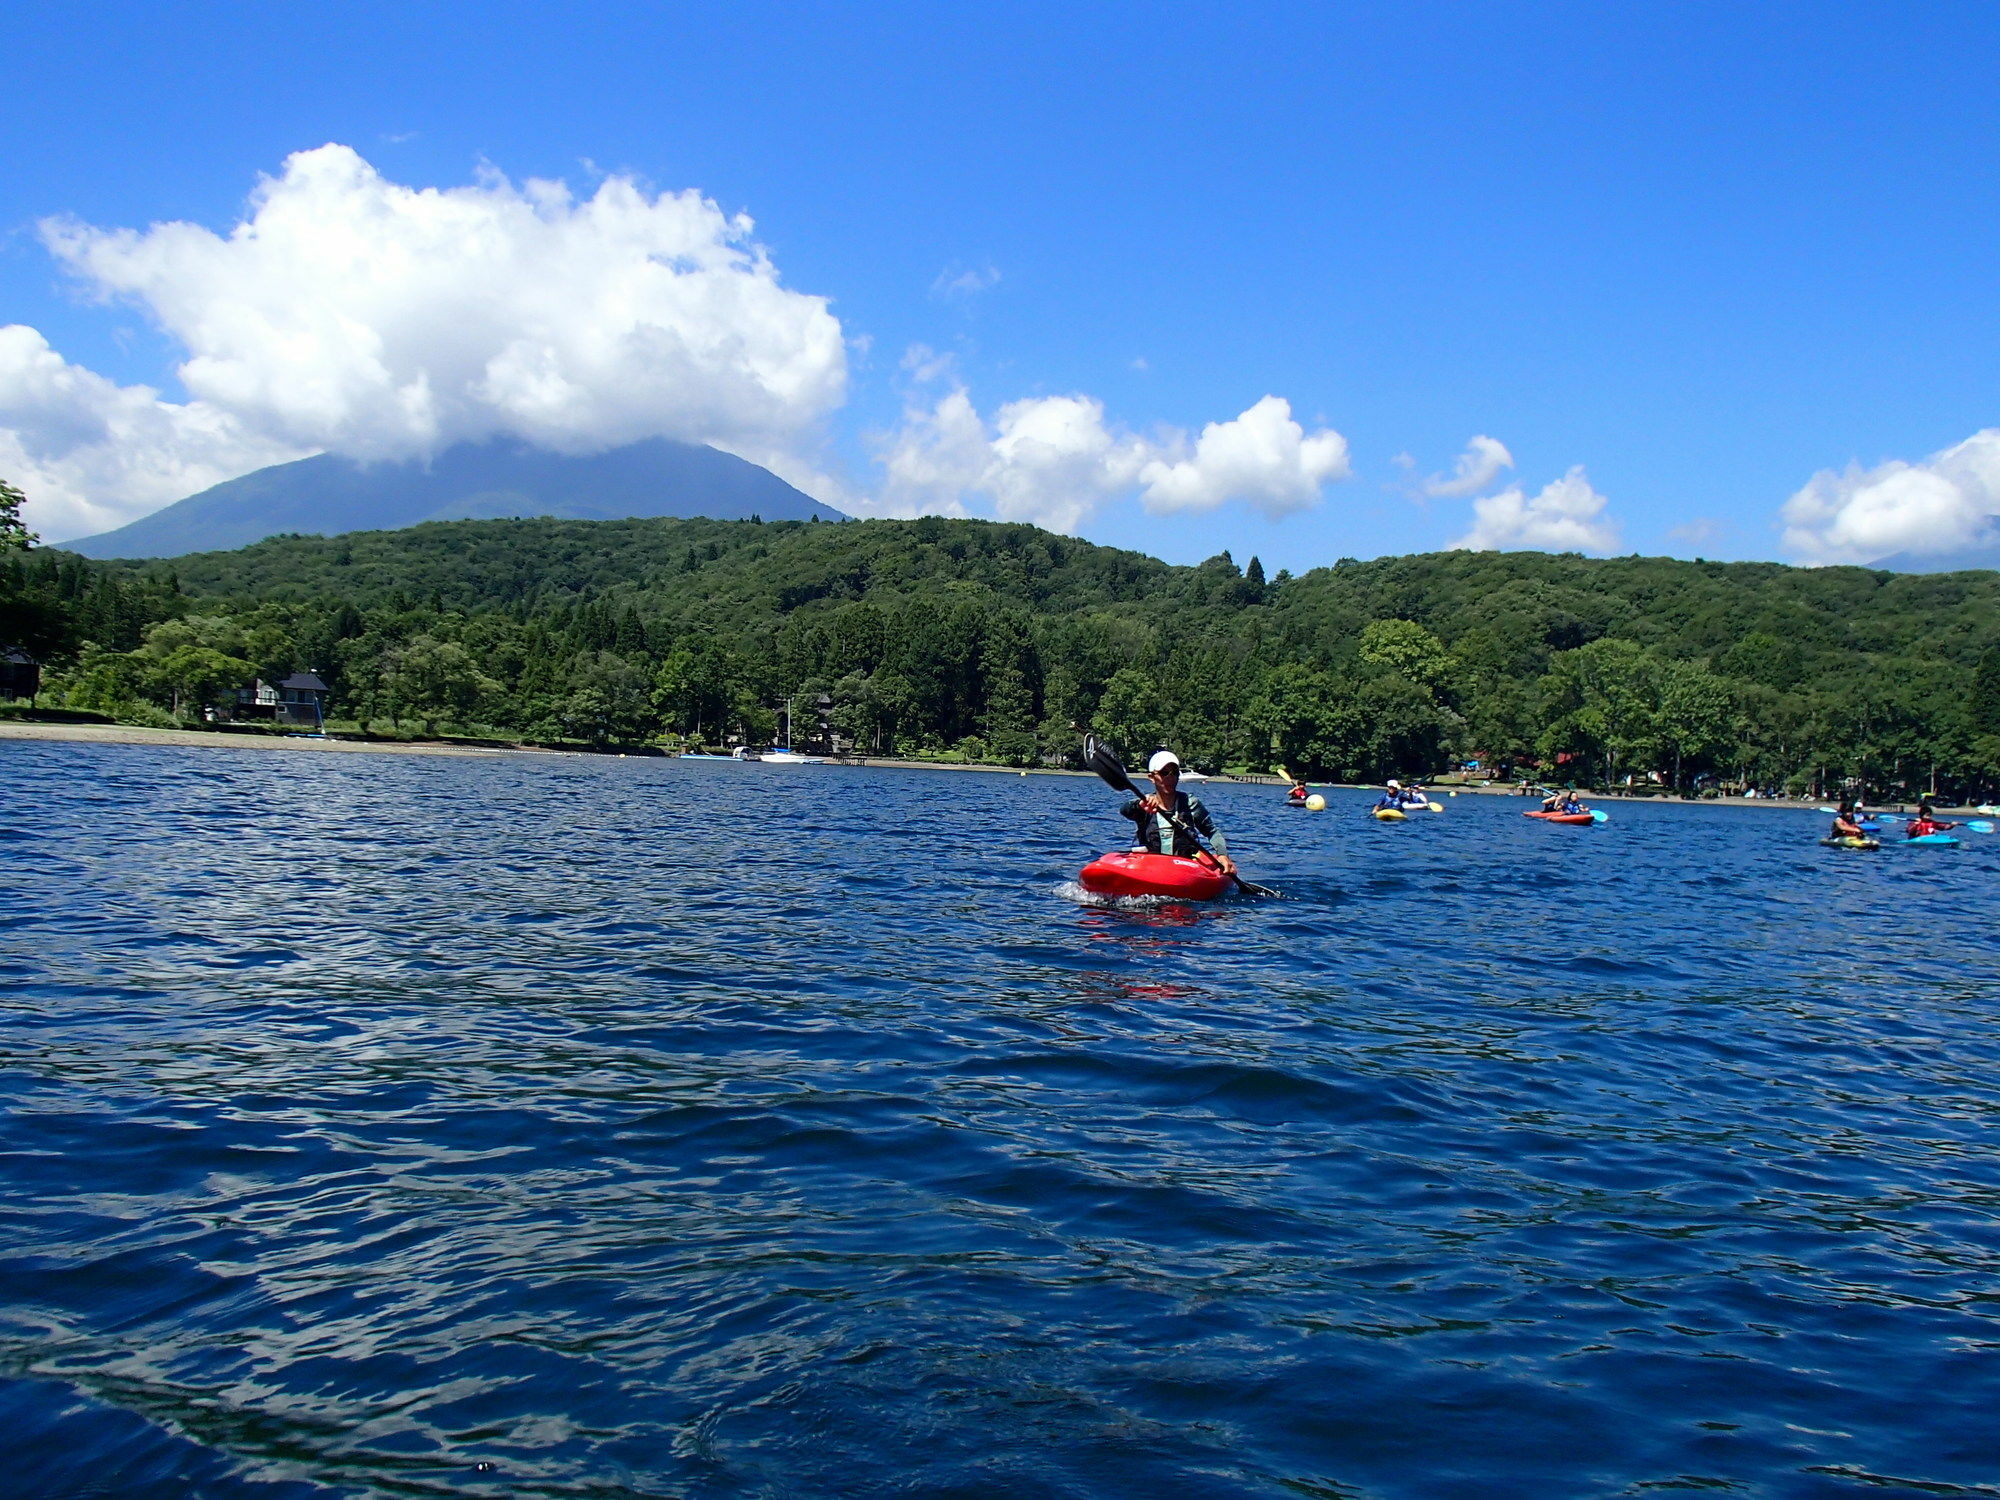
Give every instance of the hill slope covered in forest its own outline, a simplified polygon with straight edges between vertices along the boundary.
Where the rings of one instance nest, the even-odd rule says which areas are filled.
[[[1536,761],[1604,779],[1643,772],[1826,786],[1852,775],[1879,789],[1942,781],[1978,790],[2000,778],[2000,573],[1908,575],[1866,569],[1459,551],[1352,563],[1272,579],[1224,554],[1191,568],[1018,525],[926,518],[831,525],[680,520],[452,522],[330,538],[292,537],[164,562],[90,564],[45,552],[13,566],[20,584],[63,598],[71,666],[61,688],[78,703],[154,694],[171,651],[194,642],[263,671],[320,669],[349,717],[406,717],[602,739],[668,732],[710,739],[768,737],[772,705],[801,692],[827,695],[843,738],[881,751],[951,748],[1025,764],[1066,755],[1087,726],[1134,750],[1169,740],[1202,764],[1272,765],[1363,777],[1434,768],[1456,755]]]

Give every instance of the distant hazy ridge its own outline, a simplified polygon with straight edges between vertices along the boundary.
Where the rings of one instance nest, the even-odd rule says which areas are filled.
[[[591,520],[657,517],[837,521],[847,519],[755,464],[712,448],[651,439],[599,454],[577,458],[538,450],[513,439],[455,446],[429,461],[367,464],[327,454],[274,466],[214,486],[116,530],[63,544],[65,549],[96,558],[164,557],[232,549],[283,533],[326,535],[350,531],[396,529],[431,521],[541,516]]]

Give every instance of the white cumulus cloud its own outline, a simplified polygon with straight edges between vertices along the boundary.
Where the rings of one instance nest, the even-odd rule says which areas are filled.
[[[2000,511],[2000,429],[1988,428],[1918,464],[1895,460],[1867,470],[1854,465],[1843,472],[1822,470],[1788,500],[1783,509],[1785,546],[1804,561],[1816,563],[1870,562],[1894,553],[1941,554],[1993,540]]]
[[[1492,437],[1481,434],[1470,438],[1466,450],[1456,459],[1451,479],[1433,474],[1423,485],[1422,494],[1436,498],[1464,498],[1485,489],[1504,470],[1514,467],[1514,460],[1505,445]]]
[[[1274,518],[1316,504],[1323,484],[1350,476],[1348,446],[1344,436],[1327,428],[1307,436],[1284,399],[1267,395],[1232,421],[1206,424],[1188,457],[1153,459],[1141,472],[1145,503],[1153,511],[1208,510],[1234,498],[1247,501]]]
[[[176,373],[191,402],[178,407],[137,386],[115,400],[97,387],[71,414],[86,428],[91,403],[161,409],[128,440],[160,450],[131,457],[134,475],[196,469],[225,450],[224,432],[244,438],[235,473],[271,460],[264,454],[330,450],[362,458],[420,457],[455,442],[511,434],[557,451],[590,452],[656,435],[711,444],[796,469],[809,432],[846,399],[846,347],[826,299],[785,288],[746,217],[729,215],[695,191],[653,194],[630,178],[613,176],[581,200],[558,182],[512,183],[493,173],[468,186],[425,190],[390,183],[348,146],[330,145],[295,154],[253,195],[247,216],[224,235],[188,222],[109,230],[60,219],[42,225],[45,244],[98,297],[135,303],[188,352]],[[63,420],[4,414],[0,438],[64,469],[90,465],[60,450]],[[160,503],[158,488],[100,471],[87,502],[114,523]]]
[[[1104,501],[1135,492],[1153,511],[1206,510],[1232,500],[1246,501],[1277,517],[1317,502],[1321,485],[1349,475],[1347,440],[1328,428],[1308,436],[1293,418],[1287,401],[1267,396],[1231,421],[1207,424],[1196,439],[1172,429],[1144,438],[1109,424],[1102,403],[1083,394],[1029,398],[1003,405],[988,423],[963,389],[954,389],[928,408],[912,410],[882,447],[885,484],[874,514],[965,513],[967,498],[985,497],[999,517],[1072,533]]]
[[[173,403],[146,386],[121,386],[62,358],[34,328],[13,324],[0,328],[0,475],[28,494],[27,519],[48,541],[93,534],[252,469],[304,456],[309,450],[254,433],[228,411],[205,402]]]
[[[111,528],[226,478],[322,450],[365,460],[423,458],[455,443],[509,435],[558,452],[588,453],[654,436],[715,445],[757,462],[845,509],[883,514],[964,513],[972,500],[1003,517],[1072,532],[1105,500],[1134,495],[1154,511],[1202,511],[1236,500],[1276,517],[1316,503],[1323,485],[1350,474],[1347,440],[1329,428],[1308,433],[1275,395],[1194,434],[1170,428],[1141,435],[1113,423],[1088,394],[1027,397],[983,415],[960,388],[917,405],[881,446],[880,494],[864,501],[822,465],[827,420],[847,399],[849,343],[826,298],[786,287],[747,217],[728,214],[696,191],[660,192],[615,174],[580,196],[561,183],[482,174],[469,185],[422,188],[390,182],[350,147],[332,144],[294,154],[253,193],[239,222],[222,229],[182,222],[110,229],[63,218],[42,223],[42,242],[93,298],[136,308],[179,346],[178,393],[114,382],[69,362],[31,327],[0,329],[0,473],[29,492],[29,522],[55,541]],[[954,266],[937,287],[941,295],[974,295],[998,281],[996,269]],[[918,381],[956,381],[949,358],[913,345],[907,371]]]
[[[1619,547],[1618,527],[1604,513],[1608,500],[1591,486],[1580,464],[1530,498],[1519,485],[1473,502],[1474,522],[1470,531],[1449,545],[1458,550],[1537,550],[1611,553]]]

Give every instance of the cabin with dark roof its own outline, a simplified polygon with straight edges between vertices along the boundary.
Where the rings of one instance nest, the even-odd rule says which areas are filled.
[[[313,672],[296,672],[275,685],[258,680],[248,687],[235,689],[220,708],[211,712],[214,718],[237,721],[266,720],[276,723],[318,728],[322,726],[330,688]]]
[[[33,699],[40,690],[40,666],[34,657],[18,647],[0,647],[0,698]]]

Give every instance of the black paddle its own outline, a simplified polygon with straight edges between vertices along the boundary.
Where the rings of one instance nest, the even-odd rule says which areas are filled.
[[[1084,743],[1083,756],[1086,765],[1111,787],[1139,798],[1146,797],[1133,782],[1115,753],[1095,736],[1087,736]],[[1281,897],[1281,893],[1274,889],[1247,881],[1230,871],[1230,877],[1241,891],[1249,895],[1268,897]],[[1195,838],[1195,832],[1171,812],[1161,809],[1162,813],[1174,828]],[[1197,839],[1197,847],[1207,863],[1215,859],[1208,849],[1201,848]]]

